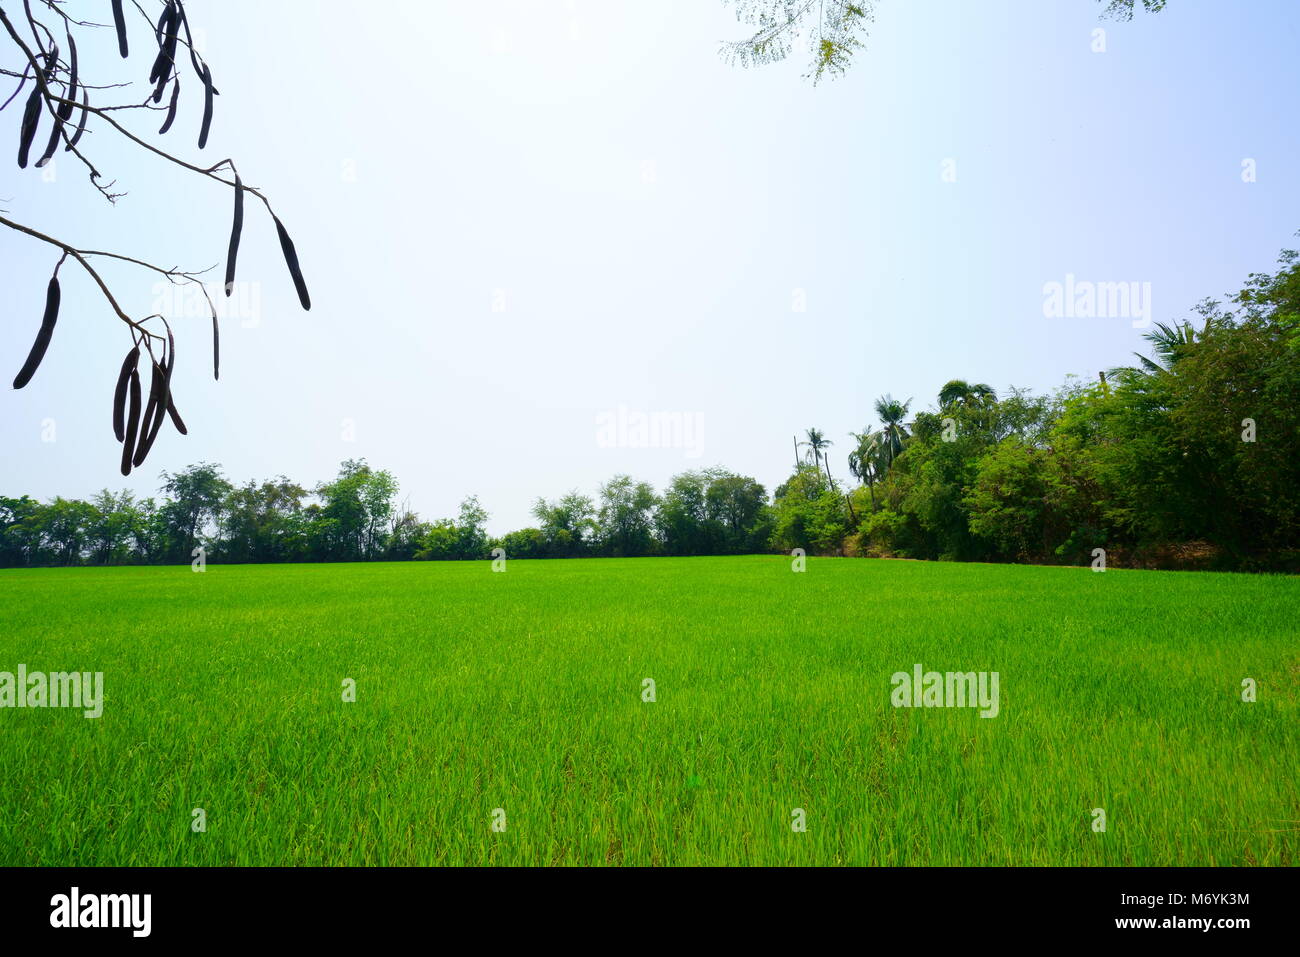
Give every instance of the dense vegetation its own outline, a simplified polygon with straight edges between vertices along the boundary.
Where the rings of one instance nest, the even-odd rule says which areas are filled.
[[[485,533],[486,512],[474,496],[465,500],[457,517],[428,522],[397,506],[398,482],[362,461],[345,461],[337,478],[310,490],[284,477],[237,487],[206,462],[164,477],[160,500],[104,491],[89,501],[0,497],[0,564],[7,566],[189,562],[200,546],[214,562],[271,562],[486,558],[497,545],[511,558],[731,554],[802,548],[814,553],[957,560],[1079,563],[1103,547],[1112,562],[1175,567],[1295,568],[1300,545],[1300,265],[1295,251],[1285,251],[1275,274],[1255,274],[1229,302],[1203,302],[1194,321],[1156,325],[1148,335],[1154,354],[1085,382],[1073,380],[1047,396],[1012,389],[1000,397],[987,385],[954,380],[943,387],[932,410],[911,413],[911,402],[884,396],[874,406],[880,425],[852,434],[846,465],[855,482],[846,484],[831,472],[830,438],[808,429],[803,458],[770,498],[758,480],[717,468],[677,475],[662,493],[625,475],[614,476],[594,497],[575,492],[533,506],[538,525],[492,539]]]

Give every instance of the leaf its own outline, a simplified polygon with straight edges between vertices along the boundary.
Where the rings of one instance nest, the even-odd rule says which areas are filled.
[[[120,442],[124,441],[125,435],[125,405],[129,380],[131,373],[137,366],[140,349],[138,345],[129,351],[123,362],[114,392],[113,413],[113,426],[116,439]]]
[[[292,240],[279,219],[273,215],[285,260],[292,277],[302,306],[304,310],[310,310],[311,306],[309,294],[299,265],[295,247]]]
[[[112,0],[112,10],[117,35],[120,57],[128,58],[128,43],[125,20],[123,15],[122,0]]]
[[[52,337],[53,330],[57,321],[61,295],[57,275],[51,277],[47,289],[47,297],[45,310],[40,328],[25,363],[13,381],[13,389],[21,389],[28,383],[41,363]]]
[[[232,292],[236,270],[236,264],[243,224],[243,189],[241,179],[236,171],[235,176],[235,186],[234,209],[232,227],[228,249],[227,262],[225,278],[225,293],[228,298]]]
[[[130,401],[121,461],[121,474],[125,476],[129,475],[132,467],[132,457],[139,425],[141,397],[141,389],[139,375],[137,369],[132,369],[130,374],[129,387],[129,395]]]

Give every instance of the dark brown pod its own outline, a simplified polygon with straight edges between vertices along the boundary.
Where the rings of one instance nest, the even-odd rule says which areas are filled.
[[[75,108],[75,102],[77,98],[78,82],[78,60],[75,42],[70,32],[67,37],[70,50],[69,75],[68,85],[64,98],[65,102],[61,103],[57,112],[60,119],[65,122],[70,119]]]
[[[35,164],[35,168],[43,168],[52,158],[57,149],[63,128],[62,105],[57,116],[45,149],[42,155]]]
[[[219,336],[219,323],[215,310],[212,315],[213,341],[213,364],[214,380],[219,380],[220,341]]]
[[[114,392],[113,415],[113,426],[116,439],[120,442],[124,441],[125,435],[125,406],[130,376],[137,366],[140,349],[138,345],[129,351],[123,362]]]
[[[112,0],[112,10],[117,36],[119,51],[121,58],[127,58],[129,52],[125,21],[122,6],[122,0]]]
[[[41,363],[50,342],[57,319],[61,295],[57,276],[52,276],[47,287],[47,298],[45,310],[40,328],[25,363],[13,381],[13,389],[21,389],[28,383]]]
[[[88,93],[83,86],[82,93],[83,107],[77,129],[69,142],[65,147],[65,152],[73,149],[83,134],[89,113],[88,108]]]
[[[292,240],[279,219],[273,215],[285,260],[292,277],[303,309],[310,310],[311,306],[309,294],[301,271],[295,247]]]
[[[205,148],[210,129],[213,110],[213,89],[211,79],[210,70],[205,62],[203,66],[202,79],[204,86],[205,94],[204,110],[198,142],[198,149]]]
[[[176,429],[181,435],[188,435],[187,429],[174,403],[174,397],[169,397],[167,411]]]
[[[138,467],[144,462],[157,434],[156,422],[160,423],[165,411],[161,404],[163,400],[163,388],[164,373],[155,360],[151,365],[151,383],[144,413],[141,422],[135,451],[132,460],[133,467]]]
[[[121,474],[125,476],[129,475],[132,467],[132,459],[139,423],[141,399],[141,389],[139,375],[137,369],[132,369],[129,382],[129,407],[121,461]]]
[[[231,296],[235,277],[236,263],[242,230],[244,209],[242,181],[236,171],[235,176],[235,189],[232,229],[229,243],[225,279],[225,293],[227,297]]]
[[[179,22],[174,4],[170,2],[164,7],[156,28],[156,34],[159,50],[152,67],[148,80],[152,83],[165,83],[174,59],[174,53]],[[156,103],[161,95],[155,95]]]
[[[40,87],[38,83],[30,94],[26,102],[20,128],[20,139],[18,155],[18,166],[26,169],[30,148],[39,124],[41,105]]]
[[[158,131],[159,135],[165,134],[171,128],[177,113],[179,89],[179,76],[177,76],[174,82],[168,109],[164,123]]]

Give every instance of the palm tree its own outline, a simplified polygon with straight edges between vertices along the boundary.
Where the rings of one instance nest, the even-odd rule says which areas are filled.
[[[826,439],[822,430],[811,428],[806,431],[807,440],[799,444],[808,448],[814,467],[820,469],[822,464],[823,450],[833,445],[833,441]],[[828,481],[833,489],[834,483],[829,470],[828,456],[825,464]]]
[[[901,401],[893,399],[891,395],[887,394],[876,401],[875,410],[883,425],[881,432],[886,450],[888,467],[892,467],[893,462],[902,450],[904,441],[909,435],[902,421],[907,415],[912,399]]]
[[[882,473],[883,460],[885,453],[883,433],[871,430],[869,426],[860,433],[849,433],[856,441],[856,448],[848,454],[848,463],[851,473],[868,487],[873,513],[876,509],[874,494],[874,485]]]
[[[1141,364],[1141,368],[1121,367],[1109,370],[1110,378],[1133,377],[1149,377],[1172,373],[1177,365],[1194,347],[1214,323],[1213,315],[1206,315],[1205,325],[1198,333],[1190,321],[1170,325],[1157,321],[1153,330],[1142,336],[1153,345],[1154,359],[1134,352],[1134,354]]]
[[[995,390],[987,384],[983,383],[970,384],[962,380],[951,380],[942,387],[939,393],[940,408],[946,408],[955,403],[966,408],[984,406],[997,399]]]

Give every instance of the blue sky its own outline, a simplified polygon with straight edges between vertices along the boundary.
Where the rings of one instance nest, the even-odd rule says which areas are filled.
[[[246,182],[265,189],[294,237],[314,300],[310,314],[299,309],[267,216],[250,204],[238,263],[245,313],[224,320],[221,382],[212,383],[206,318],[180,318],[176,392],[191,435],[165,432],[142,470],[121,479],[108,406],[127,335],[84,275],[63,267],[64,308],[47,360],[26,390],[3,393],[0,493],[85,496],[104,486],[155,493],[160,471],[216,460],[235,481],[285,474],[309,485],[333,476],[341,459],[362,457],[397,474],[404,498],[427,519],[452,514],[465,494],[479,495],[497,532],[528,524],[530,503],[627,472],[658,486],[684,469],[720,463],[773,487],[789,472],[792,434],[816,425],[835,440],[831,467],[847,479],[848,432],[872,423],[871,401],[887,391],[924,409],[950,377],[1043,390],[1125,361],[1142,336],[1127,318],[1046,318],[1043,284],[1061,280],[1149,283],[1155,320],[1182,319],[1199,299],[1237,288],[1249,272],[1269,269],[1300,226],[1300,126],[1294,119],[1300,3],[1173,0],[1162,14],[1102,22],[1094,0],[880,0],[870,37],[847,76],[812,86],[801,53],[782,65],[746,70],[722,62],[717,46],[745,31],[717,0],[395,3],[190,1],[220,93],[209,148],[194,148],[201,104],[192,80],[167,145],[185,159],[235,157]],[[63,158],[52,179],[0,163],[0,204],[10,216],[77,244],[222,274],[231,206],[229,191],[168,166],[93,126],[84,142],[128,195],[111,209]],[[38,326],[52,250],[5,230],[0,359],[16,372]],[[683,414],[699,425],[696,448],[629,448],[600,441],[598,417],[617,411]],[[118,60],[110,31],[80,44],[84,70],[142,85],[149,68],[144,27],[137,25],[138,53]],[[105,270],[133,314],[153,312],[156,276],[116,266]],[[152,114],[129,121],[150,136],[161,120]],[[18,112],[11,106],[0,124],[14,135]],[[1096,28],[1105,29],[1105,53],[1092,52]],[[1245,159],[1254,160],[1256,182],[1242,182]]]

